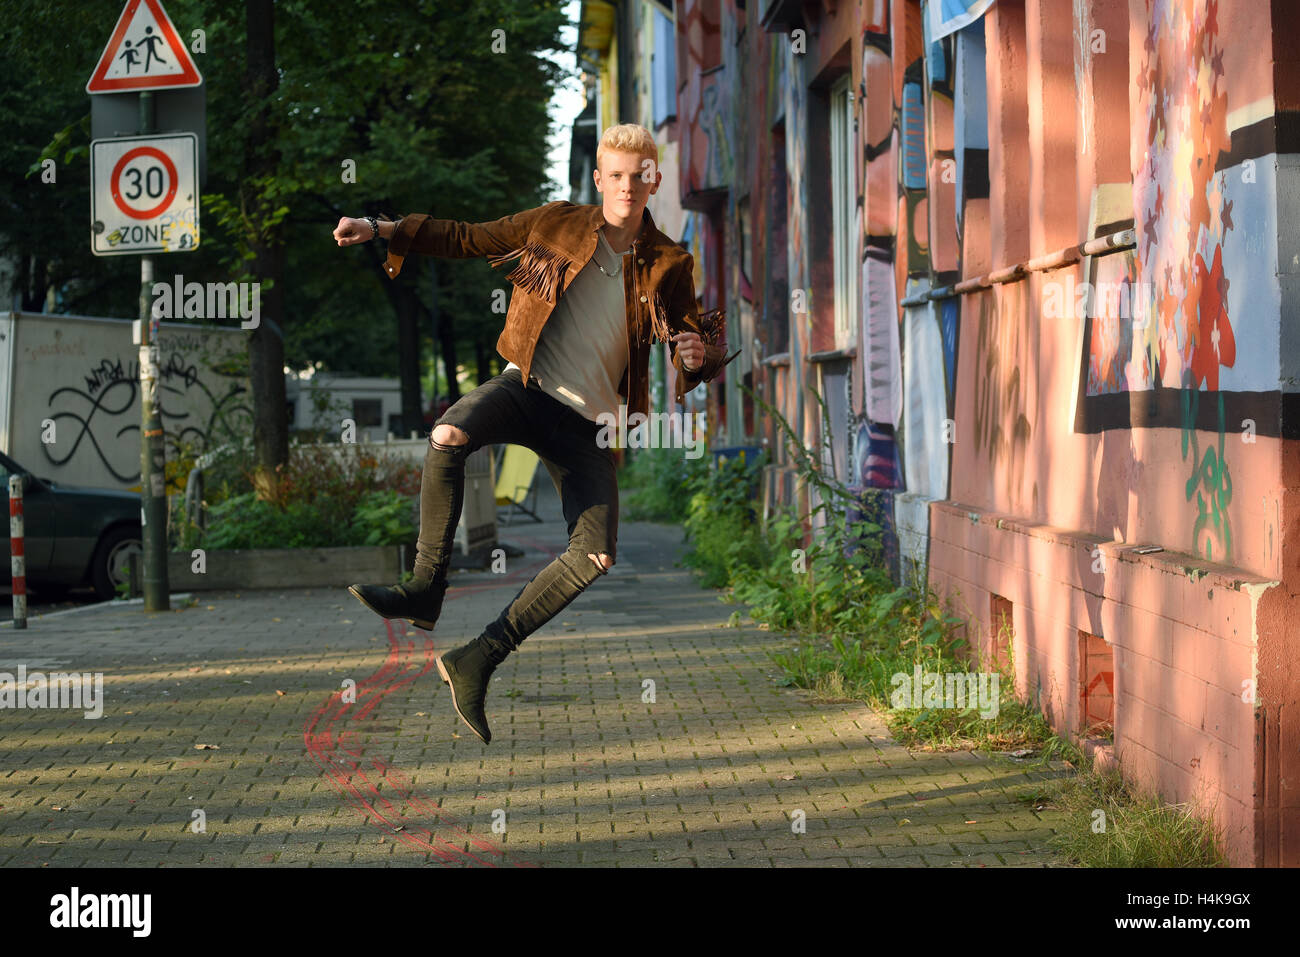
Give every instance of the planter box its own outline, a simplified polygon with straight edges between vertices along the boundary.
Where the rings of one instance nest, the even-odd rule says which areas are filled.
[[[345,587],[353,583],[394,584],[399,580],[404,569],[402,545],[379,546],[285,549],[205,550],[205,573],[197,574],[192,570],[196,560],[187,552],[173,552],[168,555],[169,588],[173,591],[305,587]]]

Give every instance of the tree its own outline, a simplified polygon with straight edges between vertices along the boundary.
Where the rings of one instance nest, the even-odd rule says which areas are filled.
[[[255,389],[258,455],[267,469],[284,459],[282,366],[402,375],[405,427],[418,427],[420,359],[432,337],[429,273],[412,262],[395,282],[383,275],[380,243],[340,251],[329,236],[340,215],[430,213],[445,218],[485,221],[546,202],[547,103],[563,71],[536,52],[560,49],[561,0],[416,0],[403,4],[358,0],[343,7],[297,0],[166,0],[166,8],[183,39],[202,28],[207,52],[194,54],[207,87],[209,177],[201,201],[202,242],[197,252],[165,256],[158,275],[181,270],[188,281],[261,281],[262,323],[250,336],[250,373]],[[26,308],[40,309],[50,294],[57,310],[134,318],[139,274],[135,257],[94,258],[85,239],[89,198],[89,99],[83,87],[122,8],[58,0],[36,5],[0,0],[6,30],[0,41],[8,75],[0,94],[0,115],[11,134],[0,148],[8,169],[28,169],[28,177],[0,184],[0,254],[14,263],[12,284]],[[438,263],[439,352],[477,356],[498,334],[504,317],[491,311],[493,289],[508,288],[501,274],[473,261]],[[58,160],[58,186],[40,183],[40,159]]]

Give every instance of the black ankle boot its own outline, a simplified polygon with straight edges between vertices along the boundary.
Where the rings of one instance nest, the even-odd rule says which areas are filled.
[[[443,679],[451,688],[454,708],[462,719],[480,738],[486,744],[490,743],[491,735],[484,710],[484,704],[488,682],[497,665],[482,650],[479,642],[476,638],[465,645],[447,652],[436,659],[439,671]]]
[[[448,583],[445,577],[428,579],[417,579],[390,587],[371,585],[351,585],[348,590],[365,605],[386,619],[404,619],[425,630],[432,630],[440,614]]]

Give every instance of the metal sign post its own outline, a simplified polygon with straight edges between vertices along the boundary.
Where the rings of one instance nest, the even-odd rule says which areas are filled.
[[[199,144],[204,132],[202,78],[159,0],[128,0],[86,89],[89,94],[107,97],[138,92],[138,129],[121,129],[131,121],[106,98],[102,109],[92,109],[98,129],[126,135],[98,137],[91,144],[92,190],[92,251],[97,255],[141,255],[139,362],[141,409],[141,517],[143,548],[143,594],[145,611],[168,611],[166,449],[159,403],[159,319],[153,315],[154,253],[194,251],[199,244],[199,183],[202,175]],[[179,127],[182,132],[158,136],[158,97],[169,97],[168,127]]]
[[[145,611],[164,611],[169,609],[169,584],[167,570],[167,505],[165,481],[166,449],[158,402],[158,369],[159,365],[158,320],[152,314],[154,266],[152,255],[141,257],[140,324],[141,334],[139,364],[142,424],[141,465],[143,572],[142,587]],[[154,121],[154,102],[152,92],[141,92],[140,97],[140,128],[146,132],[152,129]]]

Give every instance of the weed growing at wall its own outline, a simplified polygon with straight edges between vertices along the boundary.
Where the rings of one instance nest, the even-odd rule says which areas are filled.
[[[711,467],[708,457],[687,458],[680,449],[653,448],[628,452],[628,459],[619,473],[620,513],[625,520],[673,523],[683,523],[688,515],[692,483]]]
[[[955,629],[964,622],[946,611],[935,594],[918,581],[895,585],[885,568],[881,527],[869,521],[848,519],[859,503],[854,494],[819,464],[829,460],[830,435],[818,455],[803,446],[780,412],[751,391],[750,396],[777,424],[809,506],[803,517],[790,508],[779,510],[764,524],[758,521],[754,499],[760,465],[728,462],[696,480],[686,524],[692,548],[686,561],[702,572],[704,585],[730,588],[732,598],[749,606],[750,617],[773,630],[797,633],[801,639],[795,647],[771,653],[783,673],[780,684],[811,689],[823,698],[864,700],[885,713],[896,738],[910,745],[937,747],[979,746],[998,750],[1041,743],[1052,731],[1035,708],[1015,700],[1013,675],[999,673],[997,683],[986,680],[992,675],[970,673],[966,642]],[[915,707],[896,707],[899,675],[985,679],[985,689],[996,688],[995,700],[984,707],[923,706],[929,699],[918,692]]]
[[[765,459],[760,456],[743,461],[738,458],[729,458],[691,476],[688,483],[689,499],[684,527],[692,547],[686,557],[687,564],[701,572],[704,585],[716,588],[725,587],[746,569],[763,562],[766,552],[763,535],[754,505],[754,497]]]
[[[1228,861],[1222,851],[1221,834],[1188,804],[1169,805],[1152,795],[1136,793],[1114,769],[1098,774],[1084,764],[1085,773],[1040,784],[1020,795],[1018,799],[1037,810],[1050,807],[1067,813],[1048,844],[1070,861],[1083,866],[1115,868],[1227,867]]]

